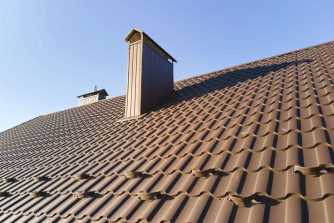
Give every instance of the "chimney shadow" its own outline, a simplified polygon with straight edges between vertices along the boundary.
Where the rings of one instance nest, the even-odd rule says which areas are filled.
[[[196,83],[190,84],[175,90],[172,95],[157,106],[153,109],[156,110],[163,108],[167,108],[173,105],[198,97],[200,97],[211,92],[234,86],[234,85],[250,80],[260,77],[264,77],[270,73],[292,66],[304,63],[309,63],[313,60],[306,59],[297,61],[278,63],[269,65],[252,67],[253,68],[229,68],[232,70],[223,73],[224,70],[211,74],[215,76],[213,76]],[[245,66],[250,66],[250,64]],[[196,79],[196,77],[193,78]]]

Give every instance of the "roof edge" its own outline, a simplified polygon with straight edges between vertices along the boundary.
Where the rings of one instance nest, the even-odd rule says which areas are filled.
[[[315,44],[310,46],[293,50],[283,53],[271,56],[265,57],[247,62],[231,66],[209,72],[196,75],[186,78],[175,81],[174,83],[176,83],[188,80],[195,78],[198,78],[207,75],[220,72],[227,69],[232,69],[241,66],[249,65],[250,64],[264,60],[272,59],[273,58],[286,55],[292,53],[298,52],[299,51],[306,50],[312,48],[321,46],[334,42],[334,40],[330,40],[332,41],[327,41],[319,44]]]

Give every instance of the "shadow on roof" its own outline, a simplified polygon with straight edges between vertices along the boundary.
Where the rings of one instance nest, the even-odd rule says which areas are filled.
[[[210,77],[199,82],[191,84],[175,91],[173,95],[169,98],[164,101],[163,103],[156,107],[156,109],[164,108],[180,103],[180,102],[190,100],[194,98],[199,97],[211,92],[225,88],[231,87],[242,82],[265,76],[272,72],[275,72],[281,69],[300,64],[305,63],[310,63],[312,60],[305,59],[307,60],[303,60],[267,65],[241,69],[235,68],[231,68],[235,70],[233,70],[223,73],[224,70],[216,72],[217,76]],[[190,82],[195,82],[202,77],[196,77],[188,80]],[[247,65],[251,67],[251,64]]]

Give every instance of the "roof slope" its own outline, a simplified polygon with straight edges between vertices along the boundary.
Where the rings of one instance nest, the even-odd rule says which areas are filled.
[[[334,107],[334,41],[324,44],[238,66],[177,82],[175,94],[154,111],[138,119],[119,121],[124,115],[124,97],[118,97],[88,105],[38,117],[0,134],[0,175],[4,181],[0,183],[0,222],[43,222],[47,220],[54,222],[72,222],[76,220],[83,222],[102,222],[122,220],[133,222],[139,221],[220,222],[232,221],[241,222],[305,222],[309,221],[334,222],[334,177],[333,173]]]

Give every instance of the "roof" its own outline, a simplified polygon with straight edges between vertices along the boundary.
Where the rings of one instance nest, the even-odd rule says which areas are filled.
[[[109,96],[106,90],[105,89],[101,89],[99,90],[87,93],[77,96],[77,98],[84,97],[92,96],[93,95],[100,94],[102,96]]]
[[[139,29],[135,28],[134,28],[126,35],[125,40],[125,41],[130,42],[137,41],[139,37],[140,38],[143,38],[150,42],[153,46],[157,48],[167,59],[169,59],[174,62],[176,62],[178,61],[174,58],[166,51],[157,43],[149,36],[143,31]]]
[[[334,41],[316,46],[206,74],[175,83],[175,93],[169,99],[141,118],[118,122],[124,115],[124,96],[103,100],[96,103],[38,117],[0,134],[0,177],[5,180],[0,182],[0,222],[73,222],[142,221],[157,222],[161,221],[194,222],[267,222],[334,222],[334,186],[333,164],[334,118]]]

